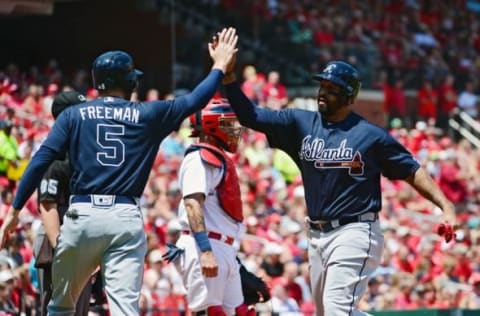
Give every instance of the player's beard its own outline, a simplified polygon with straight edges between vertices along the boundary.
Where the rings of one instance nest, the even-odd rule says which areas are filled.
[[[326,117],[333,115],[335,115],[342,106],[341,98],[334,96],[329,95],[323,96],[324,95],[319,95],[317,99],[317,101],[318,111],[324,115]]]
[[[337,108],[338,108],[335,101],[329,100],[329,98],[327,97],[319,97],[317,101],[318,111],[323,114],[327,116],[335,113]]]

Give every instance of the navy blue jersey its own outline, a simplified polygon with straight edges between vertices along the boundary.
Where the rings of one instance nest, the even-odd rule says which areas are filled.
[[[69,191],[70,167],[68,159],[63,160],[55,160],[50,166],[44,175],[40,183],[38,190],[38,203],[45,201],[57,203],[57,208],[60,214],[60,221],[62,221],[64,215],[68,208],[69,204],[70,190]]]
[[[241,91],[237,83],[226,85],[227,96],[242,125],[266,134],[270,145],[283,150],[291,156],[301,171],[305,192],[305,196],[309,217],[313,220],[332,220],[347,216],[354,216],[369,212],[378,212],[381,208],[381,197],[380,178],[382,174],[390,179],[404,179],[414,174],[420,166],[407,149],[390,136],[386,130],[370,123],[352,111],[345,120],[337,123],[330,123],[325,120],[320,112],[292,109],[274,111],[254,106]]]
[[[220,70],[213,70],[201,84],[190,94],[168,101],[133,102],[118,98],[104,97],[67,108],[60,114],[46,139],[30,163],[19,186],[13,205],[17,209],[22,207],[35,188],[46,169],[58,152],[68,151],[72,173],[70,185],[71,194],[106,194],[138,197],[142,194],[161,141],[170,133],[179,128],[184,119],[207,104],[215,92],[223,74]]]

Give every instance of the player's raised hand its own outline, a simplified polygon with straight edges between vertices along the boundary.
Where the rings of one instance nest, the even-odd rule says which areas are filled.
[[[211,57],[213,61],[213,66],[212,68],[221,70],[225,73],[227,73],[227,67],[235,57],[238,50],[237,46],[238,38],[235,28],[230,27],[229,29],[225,28],[215,36],[213,41],[208,44],[209,52]]]
[[[453,203],[446,203],[446,205],[442,207],[443,214],[442,212],[442,218],[443,222],[450,225],[454,228],[456,228],[456,214],[455,207]]]
[[[218,274],[218,264],[216,259],[212,251],[205,251],[207,252],[202,252],[200,256],[200,262],[202,270],[202,274],[206,277],[216,277]]]
[[[11,206],[4,220],[2,225],[0,228],[0,248],[4,248],[5,243],[9,233],[13,232],[15,229],[19,221],[18,217],[19,211],[16,210],[12,207]]]

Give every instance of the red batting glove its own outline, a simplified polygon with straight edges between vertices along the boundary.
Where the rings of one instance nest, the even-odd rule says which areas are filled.
[[[446,243],[448,243],[456,238],[456,234],[452,226],[449,224],[448,224],[443,223],[439,225],[437,229],[437,234],[444,237]]]

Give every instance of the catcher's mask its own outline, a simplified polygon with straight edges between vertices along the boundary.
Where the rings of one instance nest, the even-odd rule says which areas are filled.
[[[219,99],[213,98],[204,109],[195,113],[190,116],[190,121],[192,129],[191,137],[199,137],[202,133],[214,137],[225,150],[233,153],[237,151],[239,141],[244,129],[240,124],[227,99],[221,98]]]

